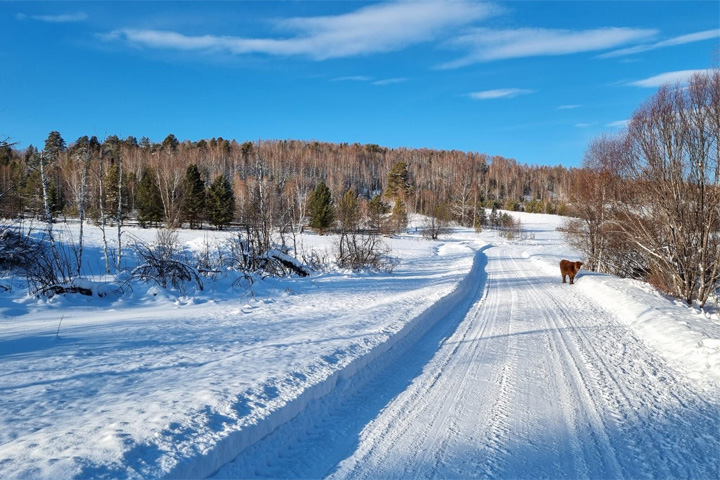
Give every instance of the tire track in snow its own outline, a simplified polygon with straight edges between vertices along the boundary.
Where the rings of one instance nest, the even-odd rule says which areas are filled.
[[[422,372],[423,367],[438,349],[438,345],[456,329],[477,298],[481,297],[485,284],[485,270],[486,258],[482,250],[477,253],[471,272],[458,288],[458,295],[446,297],[424,313],[414,330],[390,349],[350,378],[339,381],[329,395],[311,402],[304,410],[258,442],[242,451],[234,461],[220,468],[213,478],[316,478],[328,474],[341,459],[351,453],[357,442],[357,436],[364,426],[398,394],[406,389],[409,383]]]
[[[548,304],[552,322],[577,375],[593,407],[598,445],[612,450],[612,470],[605,469],[605,476],[636,478],[679,477],[696,476],[717,478],[718,472],[717,452],[720,448],[717,439],[720,423],[718,419],[718,406],[707,402],[656,355],[651,352],[627,329],[618,324],[611,315],[581,293],[563,288],[559,282],[554,288],[532,288],[536,301]],[[701,417],[703,421],[681,422],[671,420],[672,415],[688,418]],[[592,455],[590,451],[591,457],[603,459],[603,453]]]
[[[438,432],[446,430],[458,434],[459,424],[448,418],[446,404],[456,402],[463,402],[465,398],[473,393],[466,385],[481,376],[477,369],[482,365],[477,359],[484,356],[485,343],[463,362],[456,361],[464,343],[472,342],[488,328],[488,321],[471,322],[463,321],[457,331],[441,345],[420,376],[385,409],[379,417],[370,422],[361,434],[359,449],[355,453],[353,461],[344,463],[333,476],[340,478],[362,478],[370,471],[372,476],[378,476],[377,470],[382,470],[381,476],[385,478],[421,478],[429,476],[431,472],[444,472],[440,476],[448,476],[436,459],[428,457],[427,452],[442,451],[447,448],[447,438],[442,438],[438,444]],[[486,302],[481,288],[477,288],[475,295],[476,301],[466,316],[476,317],[481,311],[487,319],[497,319],[498,304]],[[396,445],[403,443],[403,455],[397,455]],[[421,464],[425,469],[412,468]],[[475,418],[488,418],[483,415]]]
[[[630,478],[685,477],[720,478],[717,453],[720,449],[720,408],[673,371],[614,317],[583,292],[546,276],[513,245],[488,249],[487,284],[468,291],[468,298],[442,317],[424,339],[406,345],[383,370],[367,368],[254,447],[243,452],[240,469],[224,471],[225,477],[320,477],[330,472],[332,478]]]
[[[589,371],[600,391],[615,428],[623,432],[624,448],[618,448],[626,470],[632,470],[640,466],[642,470],[633,472],[633,476],[643,476],[648,478],[667,477],[684,477],[704,471],[707,475],[718,474],[717,460],[709,462],[720,448],[715,439],[715,450],[706,450],[707,454],[699,463],[694,455],[687,455],[688,449],[695,450],[703,445],[677,444],[683,437],[676,438],[672,430],[679,427],[685,429],[690,425],[682,421],[676,422],[671,417],[701,416],[704,420],[694,425],[709,438],[720,430],[718,419],[718,407],[710,404],[699,395],[658,356],[648,356],[646,347],[629,330],[606,323],[598,326],[603,336],[610,337],[604,342],[593,341],[587,328],[577,326],[568,333],[577,336],[578,353],[585,359],[582,364],[586,366],[600,366]],[[597,319],[609,318],[601,308],[594,308]],[[647,452],[654,450],[663,454],[647,456]],[[571,324],[576,324],[576,320],[570,319]],[[694,466],[688,470],[688,463]],[[680,423],[672,428],[667,427]]]
[[[490,477],[495,476],[499,468],[497,459],[503,455],[502,438],[507,432],[507,403],[512,391],[511,378],[512,361],[509,357],[513,351],[510,323],[498,324],[502,309],[498,295],[490,294],[487,287],[483,298],[476,303],[462,323],[467,326],[461,338],[456,335],[448,340],[448,345],[456,345],[446,353],[442,366],[438,371],[446,383],[434,392],[435,400],[422,399],[425,403],[438,406],[438,412],[432,420],[433,429],[423,442],[417,441],[416,450],[423,453],[411,465],[427,466],[426,470],[414,471],[414,478],[441,477],[464,477],[481,474]],[[464,441],[472,444],[484,462],[479,463],[473,460],[475,456],[460,458],[454,455],[456,444]],[[491,348],[494,357],[506,359],[502,369],[491,372],[482,366]],[[476,404],[471,400],[478,393],[476,385],[479,379],[486,379],[489,374],[491,379],[482,393],[484,397],[494,401]],[[477,341],[487,337],[489,333],[496,334],[498,327],[505,340],[504,344]],[[449,364],[459,364],[465,367],[460,381],[448,371]],[[488,285],[494,285],[496,273],[490,270],[488,274]],[[473,432],[490,432],[485,438],[473,436]],[[455,392],[449,400],[442,394],[449,390]],[[448,404],[454,406],[466,406],[462,409],[447,408]],[[462,348],[468,343],[476,343],[473,348]]]
[[[476,339],[468,341],[468,335],[451,337],[444,347],[457,343],[447,356],[440,350],[436,356],[444,358],[440,375],[462,379],[456,382],[441,378],[433,368],[432,381],[415,393],[404,393],[365,429],[358,451],[339,468],[337,478],[483,478],[602,478],[689,477],[717,478],[717,461],[709,457],[717,446],[717,407],[708,403],[676,376],[607,312],[580,291],[538,272],[532,263],[512,246],[489,249],[488,286],[481,310],[466,316],[467,332],[476,332]],[[680,415],[691,418],[694,413],[703,416],[699,432],[691,419],[685,425],[667,420],[683,402],[667,403],[674,395],[700,407]],[[452,369],[455,363],[469,362],[487,364],[488,368]],[[437,402],[451,386],[480,395],[454,393]],[[664,381],[653,378],[652,366],[663,373]],[[479,381],[480,372],[486,373],[488,382]]]
[[[572,454],[567,460],[574,473],[570,477],[583,478],[601,477],[608,478],[620,478],[621,468],[617,460],[617,454],[609,439],[608,428],[598,409],[596,396],[589,386],[582,371],[584,362],[579,360],[572,342],[567,337],[566,332],[570,319],[576,311],[552,301],[552,296],[544,289],[539,288],[534,280],[530,280],[517,259],[511,259],[512,269],[519,272],[518,278],[523,280],[519,284],[531,298],[535,309],[543,312],[542,319],[547,331],[544,337],[553,362],[550,372],[555,376],[563,394],[559,396],[564,420],[564,428]],[[600,472],[591,472],[592,459],[600,462]],[[587,438],[583,438],[579,431],[585,431]]]

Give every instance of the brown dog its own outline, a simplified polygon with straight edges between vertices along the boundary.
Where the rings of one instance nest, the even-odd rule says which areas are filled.
[[[568,282],[572,285],[576,275],[583,263],[578,261],[574,262],[563,259],[560,262],[560,268],[562,276],[562,283],[566,283],[565,276],[569,276],[570,281]]]

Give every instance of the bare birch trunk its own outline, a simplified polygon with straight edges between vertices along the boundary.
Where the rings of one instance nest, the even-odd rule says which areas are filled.
[[[106,234],[106,216],[104,206],[105,199],[104,198],[104,185],[105,181],[104,176],[104,155],[101,151],[99,166],[99,174],[100,178],[99,183],[99,192],[100,194],[99,203],[101,222],[100,226],[102,234],[103,244],[103,249],[105,264],[105,273],[110,274],[109,258],[108,253],[108,248]]]
[[[122,217],[123,211],[122,204],[123,200],[122,193],[122,182],[123,170],[122,153],[118,159],[119,174],[118,177],[118,198],[117,221],[117,253],[116,272],[119,273],[121,269],[122,247],[121,237],[122,233],[121,229],[122,223]]]
[[[50,207],[47,177],[45,173],[45,153],[40,153],[40,170],[44,204],[44,211],[47,231],[53,250],[55,249],[55,245],[53,232],[52,215]]]
[[[78,209],[80,225],[79,230],[78,264],[77,265],[77,275],[80,275],[82,265],[83,253],[85,210],[84,208],[87,194],[87,178],[91,157],[89,147],[86,147],[86,151],[83,160],[83,171],[81,181],[81,186],[80,197],[78,200]]]

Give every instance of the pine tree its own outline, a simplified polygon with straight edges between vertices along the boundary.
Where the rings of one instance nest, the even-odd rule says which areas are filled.
[[[213,182],[208,190],[206,202],[207,213],[210,223],[220,229],[224,226],[228,225],[233,219],[235,206],[235,200],[232,186],[225,176],[221,173]]]
[[[338,206],[338,218],[342,232],[351,232],[356,231],[359,225],[360,217],[359,210],[358,197],[354,190],[349,189],[341,199]]]
[[[390,219],[391,222],[395,231],[399,232],[403,230],[407,227],[407,212],[406,208],[405,203],[402,198],[398,198],[393,208]]]
[[[390,211],[389,206],[383,202],[380,195],[375,195],[368,204],[368,221],[370,229],[378,232],[382,230],[383,220],[383,216]]]
[[[173,134],[169,134],[162,142],[162,146],[163,150],[165,150],[175,153],[179,145],[179,141]]]
[[[194,163],[187,167],[184,183],[183,213],[185,218],[189,223],[191,229],[201,225],[205,214],[205,186],[198,168]]]
[[[330,191],[324,182],[320,182],[309,198],[308,207],[308,213],[310,217],[310,226],[322,233],[334,223],[335,215],[332,205],[332,200]]]
[[[12,145],[5,140],[0,140],[0,166],[5,166],[9,165],[12,159]]]
[[[137,195],[136,204],[138,212],[138,221],[143,228],[150,224],[158,224],[163,220],[164,210],[163,208],[161,194],[156,182],[153,169],[148,168],[143,171],[140,182],[137,187]]]
[[[48,163],[56,160],[60,153],[64,152],[66,148],[66,142],[58,131],[52,131],[48,136],[45,142],[45,152],[48,158]]]
[[[406,163],[402,161],[398,161],[394,165],[388,175],[385,193],[385,197],[394,199],[402,196],[404,198],[410,191],[409,176]]]
[[[49,210],[45,214],[50,216],[54,213],[58,213],[62,211],[65,205],[64,193],[63,189],[61,173],[57,165],[57,161],[60,154],[66,150],[66,142],[58,131],[51,131],[45,142],[45,148],[42,153],[44,162],[43,168],[41,173],[45,186],[44,195],[47,195],[46,206]]]

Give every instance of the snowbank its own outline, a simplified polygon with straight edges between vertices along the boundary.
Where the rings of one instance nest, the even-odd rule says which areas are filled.
[[[295,415],[311,400],[330,393],[337,382],[380,357],[398,341],[432,320],[431,308],[452,308],[442,302],[470,272],[478,245],[475,235],[467,235],[432,243],[412,236],[391,240],[393,253],[401,261],[392,274],[353,274],[339,271],[317,274],[310,277],[269,280],[254,284],[254,298],[222,281],[204,291],[177,292],[137,283],[125,294],[100,298],[62,294],[49,300],[26,297],[17,289],[0,297],[0,451],[0,470],[3,478],[195,478],[208,475],[243,449]],[[187,249],[201,250],[206,234],[215,242],[226,233],[185,231],[178,236]],[[90,231],[87,264],[103,271],[97,232]],[[306,248],[329,249],[332,238],[309,235],[302,239]],[[143,230],[132,235],[152,235]]]
[[[545,274],[560,277],[557,264],[561,258],[578,259],[556,229],[563,221],[562,217],[512,213],[521,219],[525,235],[510,242],[489,229],[480,235],[458,228],[452,236],[432,243],[414,234],[388,240],[399,263],[391,275],[337,271],[255,283],[252,296],[222,280],[201,291],[178,292],[136,282],[125,293],[104,296],[60,295],[48,300],[28,297],[18,289],[0,294],[0,475],[4,478],[186,478],[207,476],[238,453],[302,411],[309,402],[332,392],[343,380],[380,367],[400,342],[409,343],[460,302],[469,283],[481,280],[481,255],[477,252],[484,244],[513,243],[530,257]],[[720,323],[717,318],[669,300],[640,283],[581,271],[574,287],[594,297],[672,364],[702,385],[720,386]],[[198,251],[231,235],[225,232],[180,231],[179,240],[187,250]],[[88,227],[86,268],[100,281],[104,270],[99,231]],[[332,237],[306,234],[299,239],[303,250],[331,251]],[[155,233],[137,229],[127,233],[152,242]]]
[[[720,323],[717,312],[707,313],[689,307],[682,302],[668,299],[646,283],[581,270],[575,281],[576,287],[596,299],[623,323],[631,328],[635,334],[670,362],[677,369],[706,386],[715,388],[720,387]],[[514,212],[515,216],[521,219],[524,227],[534,234],[536,238],[524,242],[527,254],[549,275],[556,275],[560,279],[559,262],[563,257],[572,260],[584,260],[566,245],[556,228],[562,225],[563,219],[557,216],[521,214]]]

